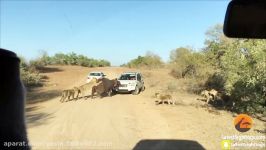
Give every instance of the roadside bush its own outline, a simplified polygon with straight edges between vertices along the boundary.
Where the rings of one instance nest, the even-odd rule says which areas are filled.
[[[205,54],[201,52],[196,52],[191,49],[180,47],[182,48],[178,48],[175,50],[171,51],[170,56],[170,62],[171,70],[170,74],[174,77],[177,78],[197,78],[202,80],[206,80],[207,79],[209,75],[213,74],[214,70],[212,66],[207,62]]]
[[[241,112],[253,114],[258,113],[262,114],[266,114],[266,108],[265,99],[266,101],[265,86],[266,85],[265,78],[263,82],[257,82],[252,84],[248,83],[244,78],[235,83],[233,87],[235,88],[231,91],[231,96],[234,101],[235,105],[233,109],[238,112]]]
[[[40,73],[28,71],[21,69],[20,71],[22,82],[23,82],[25,86],[37,86],[42,85],[41,82],[41,76],[38,74]]]
[[[38,72],[34,69],[33,69],[31,65],[28,65],[24,58],[20,57],[20,73],[21,79],[25,86],[40,86],[41,84],[41,77]]]
[[[206,41],[206,47],[204,51],[208,60],[218,71],[214,76],[210,76],[209,80],[204,84],[210,87],[214,87],[220,90],[224,90],[225,94],[230,96],[233,103],[233,110],[239,113],[256,114],[266,114],[265,110],[266,104],[266,61],[266,40],[235,39],[229,39],[225,37],[222,33],[222,27],[216,26],[208,31],[208,37]]]
[[[239,113],[256,114],[266,114],[266,71],[266,40],[236,39],[229,39],[224,36],[222,30],[222,25],[217,25],[207,30],[206,35],[205,47],[200,51],[194,51],[191,49],[182,47],[172,51],[170,57],[171,75],[177,78],[185,77],[191,86],[187,88],[190,91],[198,93],[198,89],[202,90],[205,89],[214,89],[218,91],[223,95],[228,99],[232,100],[233,106],[229,109]]]
[[[147,52],[145,56],[138,56],[137,58],[130,61],[127,64],[121,65],[124,66],[132,68],[141,68],[139,67],[146,68],[150,68],[148,69],[155,68],[159,68],[163,66],[164,64],[159,56],[151,52]]]
[[[222,76],[219,72],[215,72],[214,74],[209,76],[204,85],[205,88],[208,89],[214,89],[221,92],[225,90],[224,87],[226,81],[224,80],[226,80],[223,75]]]
[[[101,67],[110,66],[111,64],[109,61],[101,59],[99,60],[86,57],[88,56],[80,55],[75,54],[77,53],[71,52],[73,53],[66,54],[62,53],[58,53],[53,56],[49,57],[45,57],[45,64],[54,65],[75,65],[87,67]]]
[[[111,66],[110,62],[102,59],[99,60],[95,59],[89,58],[83,55],[76,55],[78,54],[72,52],[68,54],[58,53],[53,56],[48,56],[46,52],[44,50],[39,57],[33,60],[29,61],[29,63],[27,63],[25,59],[22,57],[20,57],[21,61],[20,66],[21,78],[25,85],[28,86],[36,86],[41,85],[42,76],[39,73],[45,66],[50,65],[77,65],[87,67],[100,67]]]

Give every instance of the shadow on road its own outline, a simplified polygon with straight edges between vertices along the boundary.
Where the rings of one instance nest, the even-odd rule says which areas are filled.
[[[26,100],[27,104],[33,104],[39,102],[47,101],[60,96],[61,95],[61,91],[59,90],[52,90],[44,91],[38,88],[33,88],[35,89],[28,89],[26,97],[27,101]]]
[[[202,145],[195,141],[187,140],[182,140],[164,139],[156,139],[152,140],[142,140],[137,143],[133,149],[134,150],[205,150],[205,149]]]
[[[28,127],[30,127],[42,125],[46,123],[49,119],[53,118],[53,115],[51,114],[41,112],[38,110],[42,107],[36,106],[27,106],[25,112],[26,110],[26,122]]]
[[[48,66],[40,68],[37,70],[41,73],[46,73],[59,72],[63,71],[63,70],[56,67],[50,67],[52,66],[46,67]]]

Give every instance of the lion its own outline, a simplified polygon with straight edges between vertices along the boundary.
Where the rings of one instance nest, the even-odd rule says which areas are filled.
[[[212,97],[211,100],[214,101],[217,99],[218,91],[217,91],[213,89],[212,88],[209,92],[209,95]]]
[[[95,93],[96,93],[102,97],[105,93],[106,94],[110,97],[111,95],[112,97],[113,89],[119,87],[120,83],[117,79],[117,78],[111,80],[107,78],[101,78],[103,79],[99,79],[100,84],[99,82],[99,84],[92,87],[92,91],[91,98],[93,98],[94,94]]]
[[[207,103],[209,102],[210,98],[209,91],[208,90],[204,90],[199,94],[205,98]],[[204,100],[204,99],[203,98],[203,100]]]
[[[80,92],[79,88],[75,87],[72,89],[67,89],[62,91],[62,93],[61,97],[60,102],[69,101],[71,99],[78,99],[78,94],[79,96]]]
[[[60,101],[61,102],[69,101],[71,98],[74,99],[74,95],[75,93],[74,89],[65,89],[67,90],[63,90],[62,93]]]
[[[100,81],[95,78],[94,77],[91,81],[78,87],[77,88],[79,92],[78,97],[80,93],[82,98],[85,97],[85,99],[87,99],[86,94],[86,93],[90,92],[91,94],[92,90],[92,87],[96,86],[99,82]]]
[[[161,104],[165,104],[166,101],[167,103],[168,104],[172,104],[173,105],[177,103],[173,100],[171,95],[169,94],[162,94],[158,92],[156,93],[155,94],[155,98],[157,98],[161,101],[157,101],[156,105]]]
[[[211,91],[205,90],[204,90],[199,94],[205,98],[207,103],[209,103],[211,101],[215,101],[217,99],[218,91],[217,91],[213,89],[209,90]]]
[[[79,95],[81,92],[79,88],[77,87],[73,87],[74,93],[74,99],[76,99],[77,100]]]

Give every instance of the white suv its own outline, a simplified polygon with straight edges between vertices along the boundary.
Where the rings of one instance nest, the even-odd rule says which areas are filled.
[[[135,95],[139,94],[141,92],[139,91],[144,91],[145,89],[143,78],[141,74],[142,73],[136,72],[124,72],[126,73],[122,73],[118,79],[119,83],[120,81],[120,86],[115,90],[118,92],[130,92]]]
[[[94,78],[98,79],[102,78],[106,76],[103,72],[90,72],[87,78],[87,82],[88,82],[92,81],[90,80]]]

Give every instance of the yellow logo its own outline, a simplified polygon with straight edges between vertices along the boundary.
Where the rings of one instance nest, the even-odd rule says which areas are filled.
[[[230,150],[232,141],[230,140],[222,140],[221,145],[222,150]]]

